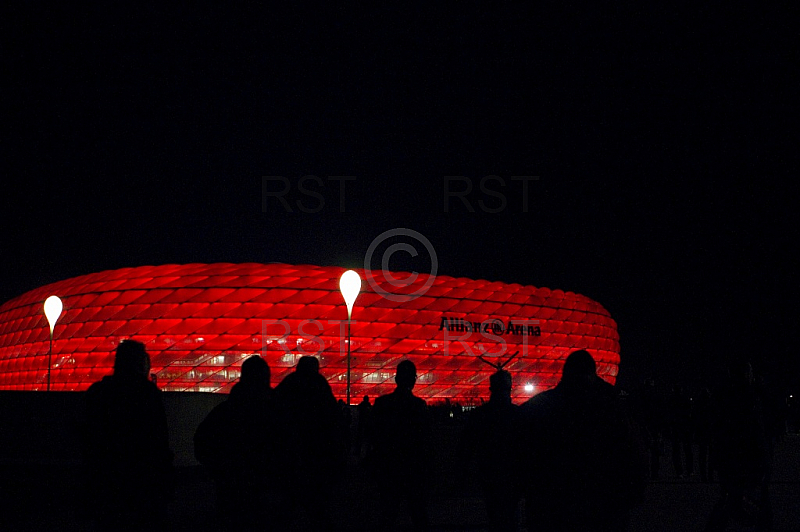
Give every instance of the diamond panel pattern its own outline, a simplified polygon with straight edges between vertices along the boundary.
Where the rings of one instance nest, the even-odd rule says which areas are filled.
[[[120,341],[129,337],[146,343],[160,388],[170,391],[202,391],[227,393],[238,378],[242,361],[252,354],[263,354],[272,369],[275,383],[294,366],[302,354],[319,356],[322,370],[338,398],[346,396],[346,310],[337,284],[343,268],[280,264],[233,263],[148,266],[101,272],[65,280],[30,291],[0,306],[0,390],[45,390],[49,347],[49,328],[43,312],[43,301],[52,294],[60,296],[65,308],[55,328],[51,371],[51,390],[81,391],[113,369],[113,352]],[[556,386],[565,357],[574,349],[587,349],[597,360],[599,374],[613,384],[619,365],[619,339],[615,322],[601,305],[579,294],[529,286],[438,276],[425,295],[414,297],[429,278],[422,274],[410,285],[398,290],[377,271],[358,271],[364,281],[354,308],[351,330],[352,374],[351,397],[358,401],[364,394],[372,397],[392,391],[395,365],[405,356],[416,363],[419,375],[415,393],[424,398],[469,401],[488,396],[488,378],[494,370],[477,356],[498,362],[520,352],[506,368],[514,374],[514,398],[527,399],[524,384],[534,384],[536,392]]]

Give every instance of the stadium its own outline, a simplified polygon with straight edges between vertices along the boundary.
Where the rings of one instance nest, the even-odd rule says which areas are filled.
[[[242,360],[254,354],[262,354],[271,368],[273,386],[292,370],[302,355],[315,355],[337,398],[347,397],[348,315],[338,281],[345,269],[307,265],[218,263],[134,267],[89,274],[50,284],[20,295],[0,306],[0,390],[46,391],[58,391],[81,391],[112,372],[114,351],[120,341],[128,338],[144,342],[151,356],[153,377],[163,391],[227,393],[239,377]],[[415,362],[419,374],[414,393],[430,401],[449,399],[467,404],[488,396],[488,377],[501,365],[514,376],[513,397],[519,401],[557,384],[565,357],[575,349],[587,349],[597,361],[598,374],[613,385],[619,368],[619,340],[616,324],[602,305],[580,294],[551,289],[453,277],[357,270],[363,282],[353,309],[349,335],[351,396],[357,401],[366,394],[372,397],[392,391],[396,363],[407,358]],[[50,328],[43,312],[44,300],[54,294],[63,300],[63,311],[55,326],[50,351]]]

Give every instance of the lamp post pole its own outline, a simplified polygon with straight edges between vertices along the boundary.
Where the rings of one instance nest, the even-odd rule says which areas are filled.
[[[44,303],[44,312],[50,327],[50,338],[48,356],[47,379],[47,391],[49,392],[51,388],[52,347],[53,343],[54,328],[59,317],[63,309],[63,304],[61,300],[58,296],[52,295],[47,298]]]
[[[339,282],[339,286],[347,307],[348,316],[347,327],[347,364],[346,387],[346,395],[347,405],[350,406],[351,392],[351,326],[353,305],[361,290],[361,279],[357,272],[352,270],[348,270],[342,274]]]
[[[48,362],[47,385],[47,390],[49,393],[51,386],[51,378],[52,356],[53,333],[53,329],[51,327],[50,336],[49,348],[48,357]]]
[[[350,309],[348,309],[347,337],[347,372],[346,393],[346,397],[347,405],[350,406],[351,394],[351,340],[350,342],[351,334],[351,321],[352,313]]]

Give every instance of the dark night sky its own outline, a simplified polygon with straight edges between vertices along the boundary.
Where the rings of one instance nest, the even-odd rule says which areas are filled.
[[[407,226],[425,235],[436,249],[440,274],[551,287],[583,293],[604,305],[618,322],[623,356],[620,380],[631,386],[651,371],[664,381],[696,385],[700,376],[732,357],[747,355],[785,382],[798,376],[797,299],[797,48],[784,13],[764,7],[751,11],[714,4],[660,7],[595,3],[587,7],[504,2],[446,2],[420,7],[398,2],[276,8],[254,1],[229,3],[193,2],[175,7],[138,5],[128,11],[99,4],[29,4],[4,15],[2,154],[2,301],[49,282],[105,269],[150,264],[201,262],[278,262],[360,266],[369,243],[384,230]],[[262,176],[286,176],[293,185],[287,199],[321,211],[287,213],[273,197],[262,212]],[[444,210],[444,176],[464,176],[472,181],[471,212],[455,197]],[[477,202],[499,208],[499,198],[480,192],[479,181],[485,175],[501,176],[507,206],[499,213],[482,212]],[[429,258],[394,254],[391,269],[427,271]],[[325,187],[308,184],[324,201],[299,193],[297,179],[317,175]],[[327,176],[356,176],[345,188],[345,212],[339,212],[339,185]],[[532,176],[524,210],[520,176]]]

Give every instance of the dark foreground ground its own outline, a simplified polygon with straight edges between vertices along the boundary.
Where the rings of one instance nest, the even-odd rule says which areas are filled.
[[[83,510],[79,469],[75,465],[23,466],[4,465],[2,472],[0,503],[3,507],[0,530],[15,531],[61,530],[66,531],[94,531],[93,524]],[[665,456],[662,460],[662,479],[648,484],[645,503],[632,513],[631,531],[700,531],[718,495],[719,487],[716,483],[701,483],[698,477],[679,479],[674,476],[669,462]],[[431,510],[433,529],[441,531],[486,531],[484,510],[474,485],[456,484],[448,479],[454,477],[448,473],[459,467],[445,450],[450,448],[457,434],[456,427],[442,427],[438,441],[441,451]],[[776,532],[800,532],[800,435],[791,435],[777,445],[775,474],[771,488]],[[176,498],[170,509],[169,526],[173,531],[210,531],[216,530],[213,507],[213,487],[203,469],[199,467],[186,467],[178,470],[178,486]],[[374,517],[372,510],[374,491],[360,469],[354,463],[343,486],[336,489],[332,511],[342,530],[371,531]],[[400,530],[410,530],[406,517],[401,517]],[[729,530],[750,530],[743,525],[733,524]],[[295,525],[298,531],[307,531],[302,519]]]

